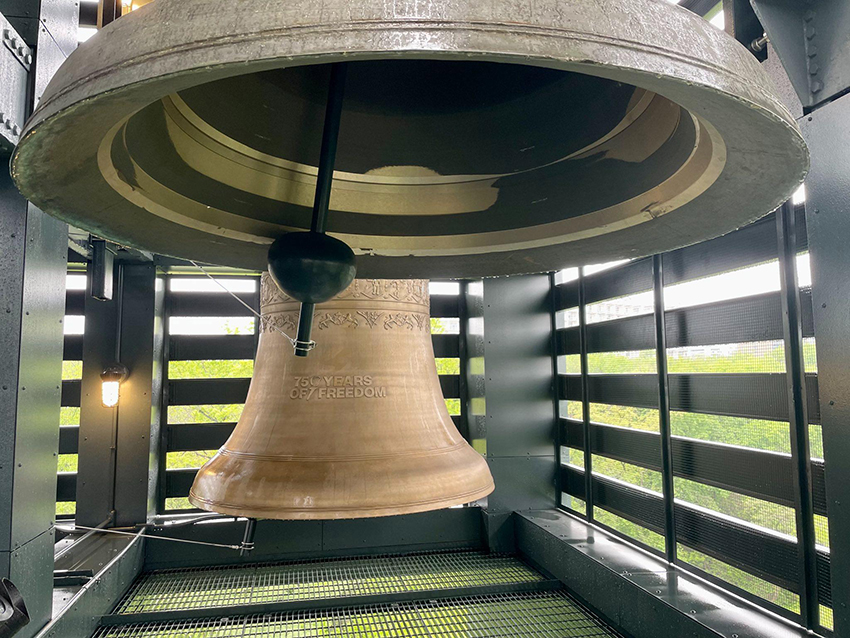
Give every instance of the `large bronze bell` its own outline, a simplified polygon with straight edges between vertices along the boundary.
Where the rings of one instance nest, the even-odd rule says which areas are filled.
[[[158,253],[233,266],[265,270],[268,246],[282,234],[310,227],[331,63],[347,62],[348,68],[327,231],[355,249],[359,277],[463,277],[527,273],[664,251],[724,233],[769,212],[790,196],[806,174],[808,159],[802,136],[751,52],[691,12],[658,0],[392,0],[156,0],[107,26],[72,54],[45,91],[17,149],[12,171],[22,193],[47,212],[115,241]]]
[[[430,332],[428,282],[421,280],[357,280],[339,296],[317,307],[313,326],[319,345],[309,358],[296,357],[282,332],[293,335],[300,305],[279,291],[266,274],[262,284],[263,325],[253,378],[242,416],[227,443],[197,474],[188,499],[203,510],[260,518],[325,519],[380,516],[433,510],[474,501],[490,493],[495,488],[485,460],[461,438],[447,411],[436,370]]]

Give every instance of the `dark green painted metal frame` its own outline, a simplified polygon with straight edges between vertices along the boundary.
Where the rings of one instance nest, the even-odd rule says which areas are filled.
[[[292,521],[260,520],[257,524],[254,552],[247,558],[240,557],[238,551],[213,547],[159,541],[152,537],[147,540],[145,566],[146,570],[306,559],[464,549],[479,549],[487,546],[484,516],[479,507],[467,507],[414,514],[379,518],[320,521]],[[150,536],[239,545],[244,531],[244,521],[229,520],[184,527],[155,527],[147,532]]]
[[[850,380],[846,355],[849,341],[847,318],[850,314],[850,252],[847,247],[850,240],[850,173],[846,170],[847,150],[850,146],[850,96],[846,95],[805,116],[801,123],[804,135],[812,151],[812,167],[807,183],[807,207],[813,283],[814,318],[817,331],[817,355],[820,380],[820,403],[826,473],[826,488],[831,554],[831,579],[835,636],[850,636],[850,490],[850,439],[847,435],[847,424],[850,420]]]
[[[720,636],[745,636],[749,638],[800,638],[811,635],[803,629],[769,615],[759,608],[729,594],[722,588],[715,588],[660,557],[650,556],[617,537],[566,512],[551,510],[541,510],[515,514],[517,549],[532,565],[539,566],[560,580],[591,609],[630,636],[674,636],[678,638],[716,638]]]
[[[587,278],[582,271],[578,279],[556,287],[556,310],[579,306],[579,326],[558,331],[556,355],[578,355],[582,362],[581,374],[559,377],[559,398],[583,403],[583,420],[561,419],[561,444],[585,451],[585,471],[562,467],[562,491],[585,500],[590,492],[589,510],[595,504],[665,536],[667,559],[675,564],[677,541],[802,595],[801,615],[769,604],[742,590],[736,592],[810,628],[818,628],[818,604],[831,605],[833,598],[829,584],[831,555],[815,547],[813,513],[826,514],[825,465],[808,459],[808,423],[820,423],[817,375],[804,373],[801,338],[815,335],[810,291],[799,292],[796,279],[796,254],[808,247],[805,231],[805,207],[788,204],[777,215],[724,237],[655,257],[630,262]],[[795,508],[803,551],[751,526],[732,524],[673,500],[673,476],[683,478]],[[785,455],[753,449],[731,448],[670,435],[669,410],[791,422],[792,455]],[[786,343],[787,373],[707,374],[667,374],[666,348],[781,339]],[[763,262],[780,257],[782,291],[665,312],[663,305],[663,286]],[[663,499],[591,473],[593,453],[662,472]],[[587,374],[587,353],[655,349],[658,368],[656,375]],[[591,422],[587,404],[596,402],[659,409],[660,434],[641,432]],[[588,325],[585,320],[586,304],[650,290],[653,294],[654,313]],[[758,546],[754,551],[735,554],[732,547],[738,537],[744,546]],[[794,564],[794,570],[776,560],[777,555]],[[700,572],[707,579],[720,583],[716,577]]]
[[[4,364],[0,370],[0,535],[0,577],[9,578],[20,591],[30,612],[31,622],[18,635],[25,638],[33,635],[50,618],[52,598],[53,525],[57,481],[56,468],[59,439],[58,427],[61,392],[62,325],[67,247],[67,226],[35,209],[19,196],[11,183],[7,169],[0,170],[0,314],[0,355]]]

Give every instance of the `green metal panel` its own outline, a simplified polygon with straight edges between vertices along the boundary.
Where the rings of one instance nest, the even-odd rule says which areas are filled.
[[[345,521],[288,521],[260,520],[257,525],[254,550],[250,557],[250,561],[273,561],[348,556],[369,553],[398,553],[439,549],[478,548],[482,546],[482,514],[478,507],[466,507],[416,514]],[[149,540],[145,566],[146,570],[191,566],[242,563],[246,562],[236,551],[218,548]],[[225,520],[186,527],[152,529],[151,535],[226,544],[240,544],[245,526],[244,521]]]
[[[122,270],[119,265],[114,272],[115,280],[113,286],[115,293],[111,301],[100,301],[87,294],[85,302],[85,331],[95,337],[83,339],[83,366],[81,386],[77,489],[76,522],[86,526],[96,526],[108,518],[113,508],[115,458],[114,453],[117,422],[117,409],[103,407],[102,402],[102,386],[101,373],[108,366],[118,361],[117,329],[120,313],[121,278]]]
[[[518,549],[522,555],[557,578],[602,616],[635,637],[716,638],[720,636],[738,636],[752,638],[801,638],[810,634],[748,603],[622,541],[618,538],[566,513],[553,510],[539,510],[515,515]]]
[[[140,572],[144,556],[144,538],[132,538],[129,543],[124,543],[125,537],[121,538],[121,543],[116,542],[115,536],[111,536],[109,542],[101,543],[102,537],[89,538],[91,543],[79,552],[83,557],[78,564],[83,568],[89,567],[98,570],[98,563],[103,563],[103,568],[98,571],[96,577],[83,586],[48,625],[38,634],[36,638],[89,638],[97,629],[101,616],[109,612],[124,595]],[[62,561],[75,559],[70,551]],[[118,545],[123,545],[123,549],[117,549]]]
[[[158,462],[156,458],[160,436],[160,394],[162,386],[163,308],[163,287],[161,281],[158,288],[155,268],[152,263],[123,266],[123,274],[120,322],[120,360],[131,372],[122,384],[118,412],[115,503],[116,525],[122,526],[145,522],[155,511],[155,488],[158,475]]]
[[[0,178],[0,243],[0,286],[3,311],[0,315],[0,354],[4,362],[0,376],[0,485],[4,486],[0,493],[0,576],[11,578],[25,597],[32,619],[31,624],[19,635],[30,636],[50,617],[52,591],[52,525],[55,509],[62,347],[62,324],[67,243],[67,227],[30,206],[16,194],[4,170]]]
[[[554,443],[557,423],[553,398],[555,373],[552,355],[553,334],[551,285],[548,274],[484,280],[483,285],[483,375],[486,422],[486,455],[497,488],[487,499],[486,524],[489,546],[495,551],[513,551],[513,526],[510,514],[515,511],[556,506],[556,452]]]
[[[847,169],[848,148],[850,144],[850,95],[846,95],[814,111],[802,121],[803,132],[812,150],[812,169],[807,182],[808,197],[807,208],[812,269],[814,318],[817,335],[817,355],[825,469],[825,482],[829,523],[832,599],[834,603],[834,629],[837,636],[850,635],[850,437],[848,433],[850,379],[847,362],[848,336],[848,317],[850,313],[850,253],[847,246],[850,239],[850,173]]]

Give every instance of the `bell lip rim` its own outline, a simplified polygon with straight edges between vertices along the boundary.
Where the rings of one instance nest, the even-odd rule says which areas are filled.
[[[227,515],[272,520],[342,520],[385,517],[441,510],[460,505],[465,505],[486,497],[495,490],[495,484],[491,476],[489,485],[451,498],[442,498],[412,504],[364,508],[273,508],[265,509],[253,507],[240,508],[234,505],[225,505],[215,501],[200,498],[190,490],[188,497],[189,502],[203,510]],[[274,512],[287,514],[282,516],[269,516]],[[336,515],[328,516],[331,512]]]
[[[602,49],[614,45],[624,50],[630,47],[640,57],[659,57],[705,70],[713,76],[725,76],[728,83],[724,89],[705,82],[696,82],[671,68],[665,68],[666,74],[657,78],[663,81],[687,81],[703,88],[738,99],[743,98],[729,89],[728,84],[752,89],[774,109],[743,97],[749,105],[777,117],[799,133],[797,122],[768,81],[753,85],[753,80],[718,64],[682,50],[653,48],[652,43],[636,40],[624,40],[615,35],[570,29],[557,25],[513,22],[509,31],[497,18],[475,20],[456,15],[441,19],[416,16],[403,18],[385,15],[371,20],[329,20],[306,27],[316,33],[410,31],[431,31],[435,36],[452,30],[489,32],[498,30],[506,40],[517,38],[521,29],[527,37],[547,35],[552,38],[576,41],[593,41]],[[543,52],[533,55],[511,50],[490,51],[458,46],[452,49],[440,43],[440,48],[359,48],[349,51],[312,51],[250,59],[250,63],[259,67],[279,62],[283,66],[303,66],[364,59],[449,58],[470,60],[479,57],[501,63],[515,63],[576,72],[611,79],[605,72],[631,71],[637,76],[654,74],[646,68],[615,64],[577,53],[569,57],[556,57]],[[131,89],[141,84],[149,85],[182,76],[190,76],[216,70],[246,68],[245,58],[215,64],[199,62],[194,66],[117,85],[70,101],[55,110],[51,105],[115,70],[109,63],[103,63],[90,73],[70,83],[59,84],[60,72],[55,75],[40,98],[37,106],[25,124],[20,141],[37,125],[77,105]],[[110,23],[76,49],[68,58],[95,57],[99,33],[129,29],[133,21],[145,20],[150,8],[146,6]],[[733,37],[711,25],[706,32],[716,36],[714,47],[761,70],[761,65],[752,57],[751,52]],[[700,16],[676,4],[667,4],[664,9],[684,22],[704,27],[709,24]],[[178,52],[157,50],[121,61],[124,68],[145,65],[145,59],[185,54],[187,46]],[[304,31],[304,24],[277,25],[257,35],[257,42],[281,36],[280,31]],[[225,48],[229,42],[212,43],[216,40],[234,39],[230,33],[226,39],[220,36],[194,42],[193,50]],[[653,6],[652,0],[630,0],[635,5]],[[602,70],[601,74],[584,72],[582,68]],[[286,33],[283,39],[297,39],[298,35]],[[181,90],[204,83],[197,82],[184,86]],[[236,72],[220,77],[230,77],[244,74]],[[152,103],[171,93],[166,93],[147,103]],[[244,31],[234,36],[247,36]],[[765,81],[769,77],[762,71]]]
[[[788,196],[804,180],[810,161],[804,140],[793,118],[775,93],[762,82],[754,82],[741,74],[720,66],[714,60],[704,61],[680,51],[665,50],[651,51],[646,43],[639,42],[635,49],[643,59],[662,56],[675,62],[657,81],[672,91],[687,81],[701,89],[691,101],[691,108],[662,91],[656,91],[692,113],[698,99],[710,95],[718,97],[731,109],[733,104],[756,113],[755,122],[761,122],[760,134],[767,132],[782,136],[787,150],[783,169],[777,168],[771,178],[769,193],[781,193],[769,198],[762,192],[761,198],[770,205],[745,208],[729,205],[721,195],[721,205],[712,200],[694,207],[691,202],[681,207],[684,212],[669,224],[653,224],[648,220],[626,229],[589,238],[579,238],[540,248],[523,248],[480,255],[465,254],[436,256],[420,255],[407,257],[383,255],[372,257],[365,255],[358,258],[358,266],[365,277],[421,277],[427,273],[432,276],[492,276],[541,272],[568,266],[587,258],[587,253],[596,252],[600,258],[637,257],[653,252],[666,251],[716,236],[759,218],[786,199],[782,183],[789,183]],[[514,49],[497,51],[444,46],[438,49],[358,49],[348,53],[321,54],[312,50],[293,59],[302,64],[326,63],[338,59],[366,59],[391,56],[402,58],[477,58],[499,62],[530,63],[611,78],[629,71],[632,85],[647,88],[646,84],[633,81],[653,78],[646,61],[641,67],[609,64],[575,54],[571,57],[524,56]],[[181,76],[196,76],[201,69],[236,69],[240,64],[230,61],[217,65],[197,66],[126,84],[67,102],[67,95],[88,84],[92,76],[88,75],[67,87],[61,85],[49,87],[39,107],[27,123],[25,131],[12,159],[13,175],[24,193],[43,204],[50,195],[39,196],[25,185],[38,183],[37,176],[21,177],[17,163],[32,137],[46,124],[75,114],[69,112],[88,103],[120,95],[144,85],[166,82]],[[228,265],[256,270],[261,265],[257,250],[236,239],[226,249]],[[705,226],[694,224],[697,214],[718,208],[743,209],[743,213],[722,215],[722,220]],[[97,233],[97,221],[63,214],[61,203],[51,206],[49,202],[41,206],[55,216],[75,224],[87,226]],[[720,37],[719,31],[714,43],[726,42],[720,48],[740,63],[749,55],[744,48],[727,36]],[[420,29],[439,34],[446,29],[436,26],[436,21],[416,17],[399,29]],[[703,70],[708,78],[701,82],[688,79],[681,67]],[[664,10],[678,10],[683,22],[702,23],[702,19],[678,7],[670,6]],[[384,16],[374,30],[384,33],[393,29],[392,21]],[[283,62],[288,59],[279,55],[253,61],[258,65]],[[443,22],[470,30],[470,24],[457,16]],[[747,150],[743,143],[734,148],[739,156],[737,171],[742,167]],[[121,242],[147,249],[144,239],[129,240],[125,237],[116,237]],[[718,125],[722,108],[714,106],[710,114],[717,120],[705,120]],[[651,245],[646,237],[650,226],[658,237],[656,245]],[[331,22],[321,25],[322,34],[340,24]],[[558,263],[554,263],[553,250],[570,253],[572,247],[574,255],[557,255]],[[606,247],[606,239],[617,237],[616,248]],[[105,227],[109,235],[117,236],[121,231]],[[130,14],[121,23],[143,17]],[[199,255],[193,257],[206,262],[211,255]],[[542,25],[530,25],[530,29],[546,30]],[[504,26],[493,22],[484,25],[493,28]],[[67,103],[49,111],[64,98]],[[728,175],[722,186],[724,190],[729,188]],[[727,171],[725,166],[717,181],[721,181]],[[649,4],[647,0],[633,0],[638,4]],[[717,192],[717,182],[708,188]],[[570,38],[570,33],[562,33],[560,37]],[[564,32],[563,28],[553,27],[549,29]],[[89,49],[83,46],[75,55]],[[612,43],[602,43],[601,47],[610,47]],[[742,180],[738,194],[745,188]],[[707,199],[703,193],[696,201]],[[168,254],[173,248],[159,251]],[[147,212],[136,206],[136,212]],[[65,95],[59,91],[69,88]],[[205,249],[194,248],[199,253]]]

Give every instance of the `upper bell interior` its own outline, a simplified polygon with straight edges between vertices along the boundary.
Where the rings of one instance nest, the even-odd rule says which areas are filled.
[[[360,278],[485,277],[551,271],[573,265],[649,255],[724,234],[773,210],[799,186],[809,158],[798,128],[750,51],[696,16],[654,0],[630,0],[628,9],[611,10],[607,3],[536,0],[527,11],[506,0],[471,3],[357,3],[357,11],[330,11],[308,0],[266,3],[262,8],[206,0],[157,0],[115,22],[77,49],[47,87],[16,148],[11,171],[20,191],[41,210],[117,243],[155,253],[240,268],[266,269],[269,245],[286,233],[308,229],[314,200],[332,64],[344,64],[347,70],[326,231],[354,249]]]
[[[722,142],[712,137],[710,127],[670,100],[635,86],[579,73],[525,65],[451,60],[387,59],[349,62],[328,228],[359,252],[386,255],[474,253],[556,243],[581,236],[602,225],[610,231],[677,208],[708,188],[722,169]],[[216,235],[266,244],[287,231],[309,229],[329,79],[329,65],[304,65],[240,75],[202,84],[168,95],[127,118],[106,140],[108,160],[101,159],[101,169],[114,190],[171,221]]]

